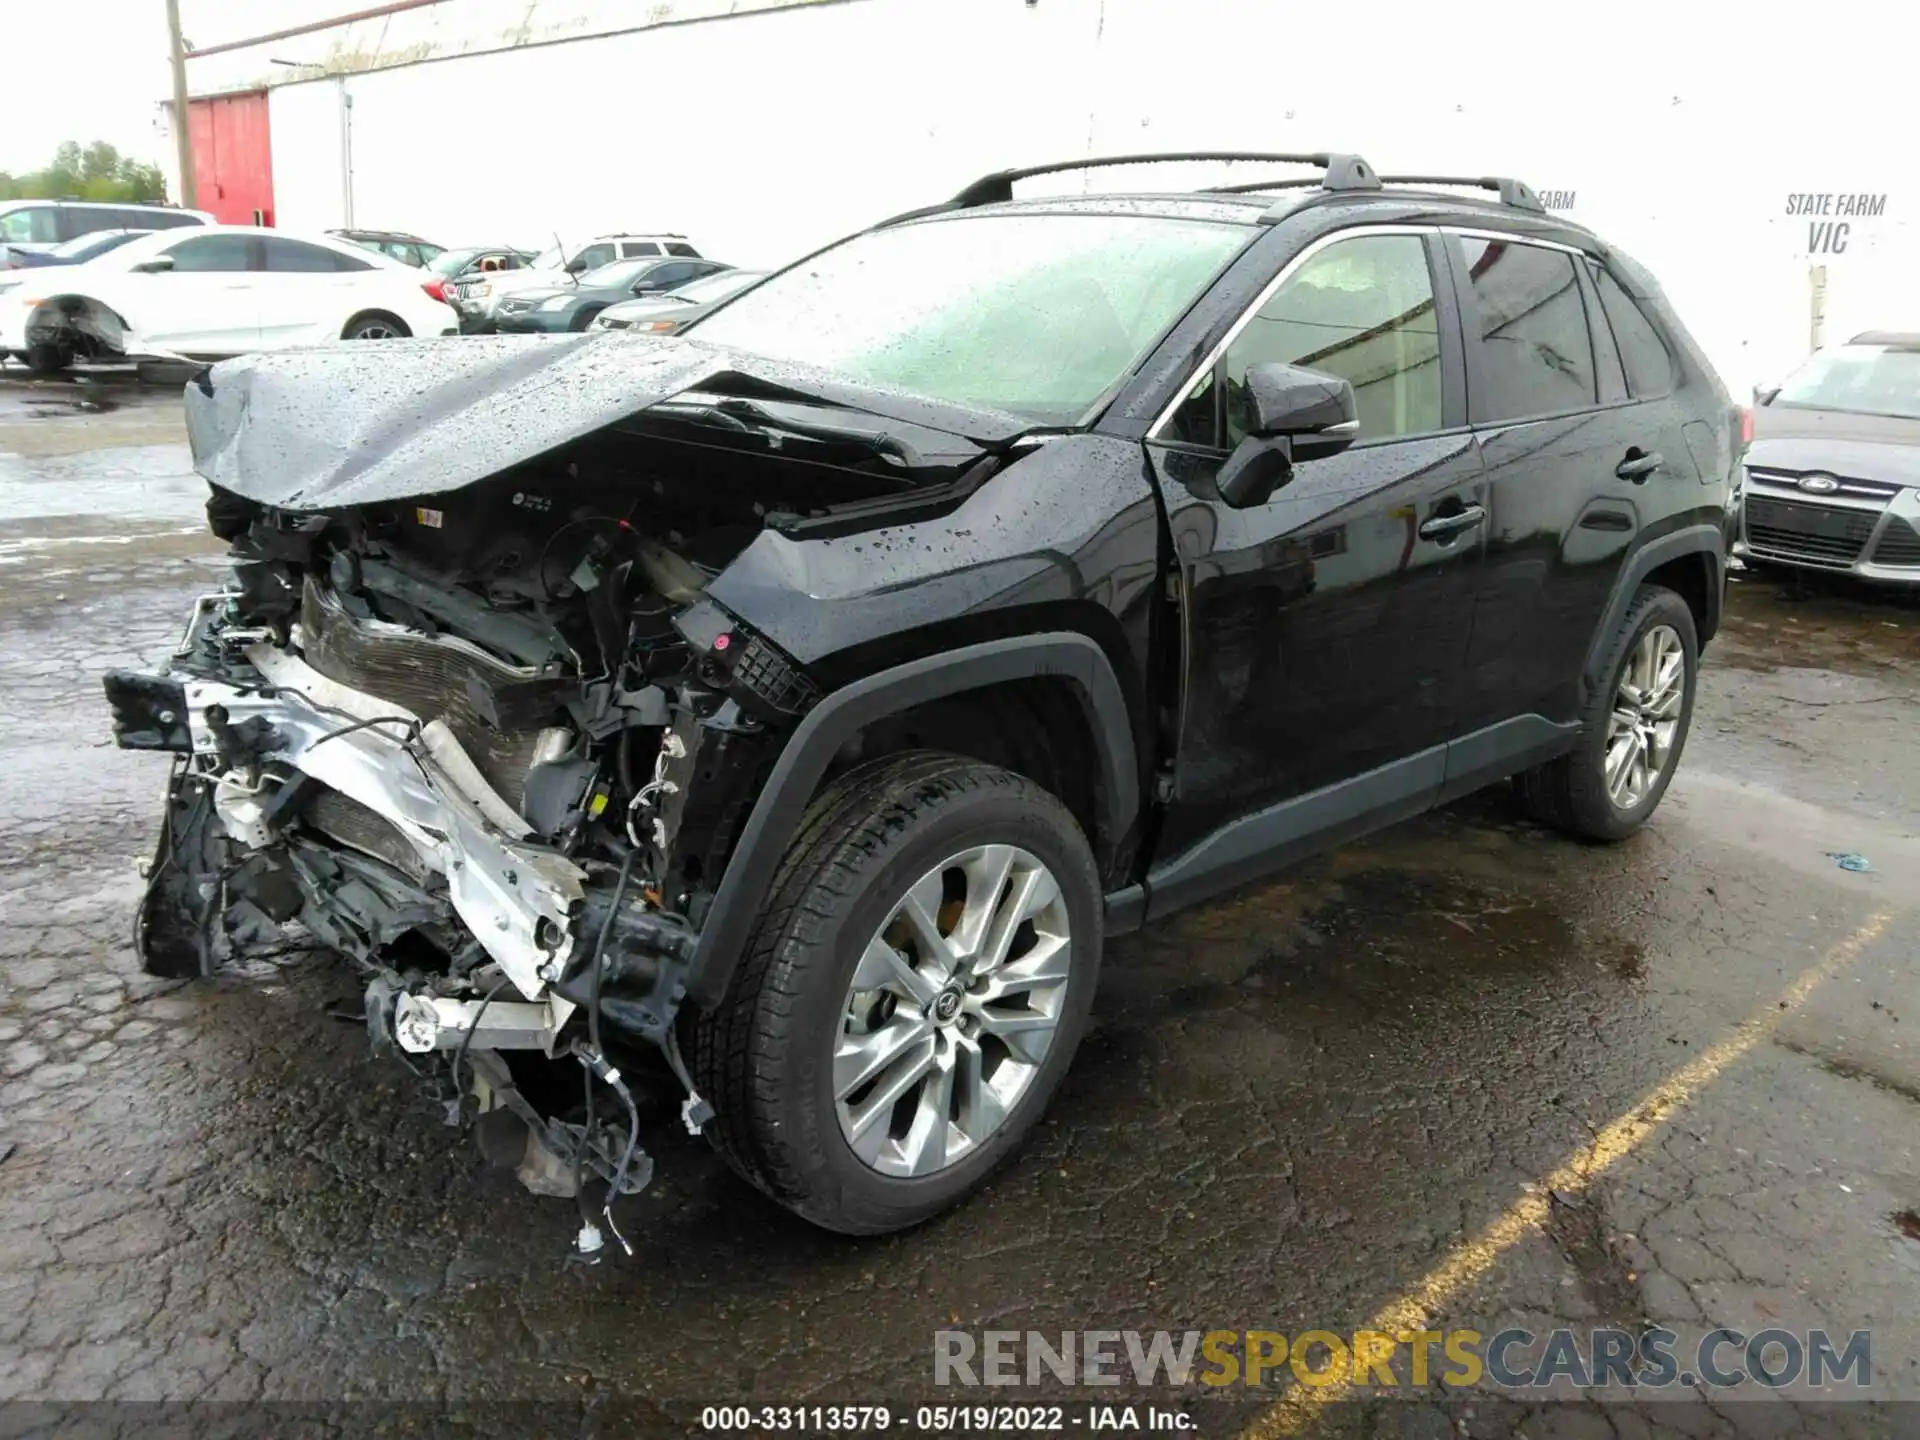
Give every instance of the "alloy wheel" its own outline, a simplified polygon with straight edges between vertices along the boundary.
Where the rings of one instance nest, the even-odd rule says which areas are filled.
[[[834,1098],[842,1135],[862,1162],[886,1176],[909,1177],[936,1174],[971,1154],[1001,1129],[1035,1079],[1064,1013],[1073,944],[1067,907],[1057,880],[1040,859],[1019,847],[986,844],[955,855],[930,870],[909,888],[865,947],[850,984],[833,1055]]]
[[[1610,799],[1617,809],[1628,812],[1642,803],[1659,781],[1671,759],[1685,696],[1687,675],[1684,649],[1678,634],[1670,625],[1652,626],[1635,645],[1621,676],[1609,721],[1605,757],[1605,778]]]

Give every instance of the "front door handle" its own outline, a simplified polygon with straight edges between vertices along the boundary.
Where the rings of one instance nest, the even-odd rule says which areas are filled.
[[[1486,514],[1485,508],[1477,504],[1464,507],[1457,511],[1434,515],[1419,526],[1418,533],[1421,538],[1445,543],[1458,534],[1479,525],[1484,521]]]
[[[1657,452],[1643,453],[1636,449],[1628,450],[1626,457],[1616,466],[1615,473],[1618,478],[1640,485],[1664,464],[1663,456]]]

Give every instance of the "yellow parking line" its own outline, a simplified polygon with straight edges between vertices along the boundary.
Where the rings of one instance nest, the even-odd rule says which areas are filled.
[[[1541,1231],[1549,1213],[1550,1192],[1577,1193],[1638,1147],[1670,1116],[1771,1033],[1826,980],[1851,963],[1885,931],[1893,916],[1881,912],[1831,949],[1762,1010],[1742,1021],[1730,1035],[1660,1082],[1481,1231],[1461,1243],[1411,1289],[1365,1321],[1360,1329],[1388,1334],[1434,1328],[1433,1317],[1526,1237]],[[1244,1433],[1244,1440],[1272,1440],[1304,1431],[1320,1408],[1354,1393],[1349,1380],[1310,1388],[1298,1386],[1256,1418]]]

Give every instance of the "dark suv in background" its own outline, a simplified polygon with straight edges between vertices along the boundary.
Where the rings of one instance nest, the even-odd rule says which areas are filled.
[[[169,675],[108,677],[121,744],[180,754],[138,942],[153,971],[200,975],[298,928],[362,967],[374,1041],[417,1054],[446,1102],[480,1108],[490,1145],[545,1194],[606,1182],[602,1213],[650,1175],[629,1077],[652,1047],[682,1112],[764,1193],[827,1228],[872,1233],[914,1224],[976,1189],[1040,1118],[1084,1032],[1107,937],[1509,776],[1533,814],[1579,837],[1624,838],[1658,806],[1686,742],[1701,648],[1719,626],[1743,419],[1644,270],[1510,181],[1378,176],[1356,156],[1207,155],[1083,161],[985,177],[952,200],[874,227],[761,280],[667,341],[617,333],[262,356],[219,365],[187,388],[189,434],[235,578],[196,610]],[[1013,198],[1029,176],[1175,159],[1312,167],[1310,180],[1269,172],[1227,191]]]

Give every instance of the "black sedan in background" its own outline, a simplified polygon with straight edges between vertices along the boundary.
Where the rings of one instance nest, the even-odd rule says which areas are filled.
[[[29,251],[0,246],[0,270],[67,266],[83,264],[132,240],[153,232],[145,229],[109,229],[89,232],[73,238],[44,251]]]
[[[617,303],[665,292],[696,279],[733,268],[712,260],[647,257],[615,261],[579,275],[577,283],[516,292],[501,299],[494,316],[497,330],[510,333],[583,332],[600,312]]]
[[[765,277],[768,272],[731,269],[688,282],[673,290],[613,305],[601,312],[591,323],[593,329],[635,330],[646,333],[663,334],[676,332]]]
[[[1920,332],[1863,333],[1847,343],[1821,351],[1776,389],[1755,393],[1753,442],[1745,460],[1740,537],[1734,551],[1747,563],[1851,574],[1865,580],[1920,586]]]

